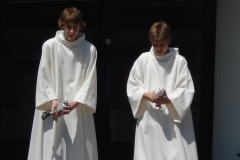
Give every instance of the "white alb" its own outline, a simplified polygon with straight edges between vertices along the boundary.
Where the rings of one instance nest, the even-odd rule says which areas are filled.
[[[157,56],[152,49],[148,52],[141,54],[135,62],[130,73],[127,84],[127,93],[134,117],[137,119],[135,138],[134,160],[197,160],[198,158],[194,132],[192,118],[191,110],[190,106],[194,95],[194,86],[191,75],[188,68],[186,59],[183,56],[179,55],[177,48],[169,48],[171,52],[161,56]],[[168,114],[163,114],[155,104],[142,97],[145,92],[152,92],[158,85],[165,89],[168,97],[172,103],[165,105],[169,112]]]
[[[85,36],[83,33],[79,33],[78,39],[73,42],[70,42],[65,39],[63,31],[57,31],[56,36],[53,38],[46,41],[42,47],[42,55],[38,72],[36,94],[36,108],[35,112],[28,158],[28,160],[97,160],[98,158],[95,129],[93,118],[93,114],[96,110],[97,90],[96,64],[97,54],[96,48],[90,43],[85,40]],[[70,112],[70,114],[59,117],[55,123],[50,117],[43,121],[41,115],[43,111],[51,109],[51,100],[56,99],[61,103],[65,98],[70,101],[75,101],[80,102],[80,105]]]

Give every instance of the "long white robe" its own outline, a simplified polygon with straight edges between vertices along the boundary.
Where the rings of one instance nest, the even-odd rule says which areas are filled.
[[[96,48],[90,43],[85,40],[85,34],[79,33],[78,39],[73,42],[69,42],[65,39],[63,31],[57,31],[56,36],[53,38],[46,41],[42,47],[42,55],[39,67],[36,91],[36,107],[33,124],[29,151],[28,160],[97,160],[98,158],[96,139],[94,122],[93,118],[93,114],[96,110],[97,90],[96,65],[97,53]],[[71,111],[69,115],[65,115],[58,118],[57,122],[53,122],[52,118],[48,117],[46,120],[42,120],[41,117],[43,111],[51,109],[51,99],[58,99],[60,104],[64,98],[70,101],[77,101],[81,104]]]
[[[161,56],[156,56],[152,47],[150,52],[142,53],[135,62],[130,72],[127,84],[127,93],[134,117],[137,118],[137,123],[136,128],[135,139],[134,160],[198,160],[193,124],[190,106],[194,95],[194,86],[191,75],[188,68],[186,59],[179,54],[177,48],[169,48],[171,52]],[[159,87],[161,87],[166,90],[168,96],[172,103],[164,106],[170,112],[165,115],[160,109],[156,107],[156,104],[149,101],[142,97],[145,92],[150,92]]]

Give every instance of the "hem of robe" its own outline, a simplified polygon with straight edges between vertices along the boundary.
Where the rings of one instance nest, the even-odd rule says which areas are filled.
[[[170,101],[171,99],[171,103],[166,105],[168,108],[171,116],[175,122],[181,123],[182,119],[183,120],[187,113],[190,107],[192,100],[188,102],[185,102],[185,101],[179,104],[179,103],[178,99],[174,98],[174,96],[170,95],[169,96]],[[189,95],[194,93],[195,92],[186,91],[188,90],[184,89],[181,94],[185,94],[184,98],[185,97],[189,97],[192,95]],[[177,108],[175,104],[181,105],[182,106],[186,106],[183,108],[184,107]]]
[[[141,92],[137,94],[139,95],[135,97],[137,97],[141,96],[142,97],[140,101],[138,100],[133,101],[135,100],[131,101],[133,102],[130,101],[130,102],[133,114],[135,119],[140,117],[143,113],[146,108],[148,100],[147,101],[144,97],[143,99],[143,94],[146,92],[144,88],[140,88],[140,91],[138,92]],[[135,106],[134,103],[137,103]],[[130,100],[130,96],[129,99]],[[133,99],[132,97],[131,99]]]
[[[96,111],[96,98],[86,94],[82,92],[78,92],[73,101],[79,102],[80,103],[79,107],[80,106],[82,110],[86,113],[95,113]]]
[[[52,96],[51,99],[48,99],[48,96],[46,94],[42,93],[43,94],[40,94],[36,96],[36,109],[41,110],[51,110],[51,100],[55,99],[59,99],[55,96]]]
[[[146,108],[148,102],[149,101],[144,98],[142,98],[136,113],[135,112],[134,118],[138,118],[142,115]]]
[[[181,119],[176,109],[173,104],[174,103],[172,103],[166,104],[167,107],[170,115],[174,122],[181,123]]]

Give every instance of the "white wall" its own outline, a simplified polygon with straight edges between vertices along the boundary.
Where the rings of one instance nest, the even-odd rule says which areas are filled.
[[[240,157],[237,157],[237,153],[240,153],[240,0],[217,0],[217,11],[216,34],[216,50],[215,69],[214,104],[213,147],[213,160],[239,160]]]

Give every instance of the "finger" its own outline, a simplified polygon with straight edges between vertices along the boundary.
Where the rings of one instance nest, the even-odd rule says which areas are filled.
[[[61,114],[60,113],[58,117],[60,117],[64,115],[63,111]]]
[[[63,106],[64,110],[71,110],[71,106],[64,106],[64,108]]]
[[[58,117],[58,113],[57,112],[53,112],[52,115],[54,117]]]
[[[157,97],[159,98],[155,101],[159,104],[162,104],[164,100],[164,97],[162,96],[161,97]]]
[[[154,102],[155,101],[159,99],[159,96],[158,96],[154,94],[153,97]]]
[[[63,110],[63,112],[62,110],[63,114],[68,114],[72,111],[68,110]]]
[[[162,101],[157,101],[156,104],[162,104]]]
[[[51,112],[54,113],[54,107],[51,107]]]
[[[163,90],[163,96],[166,94],[166,90],[165,89],[161,89]]]

